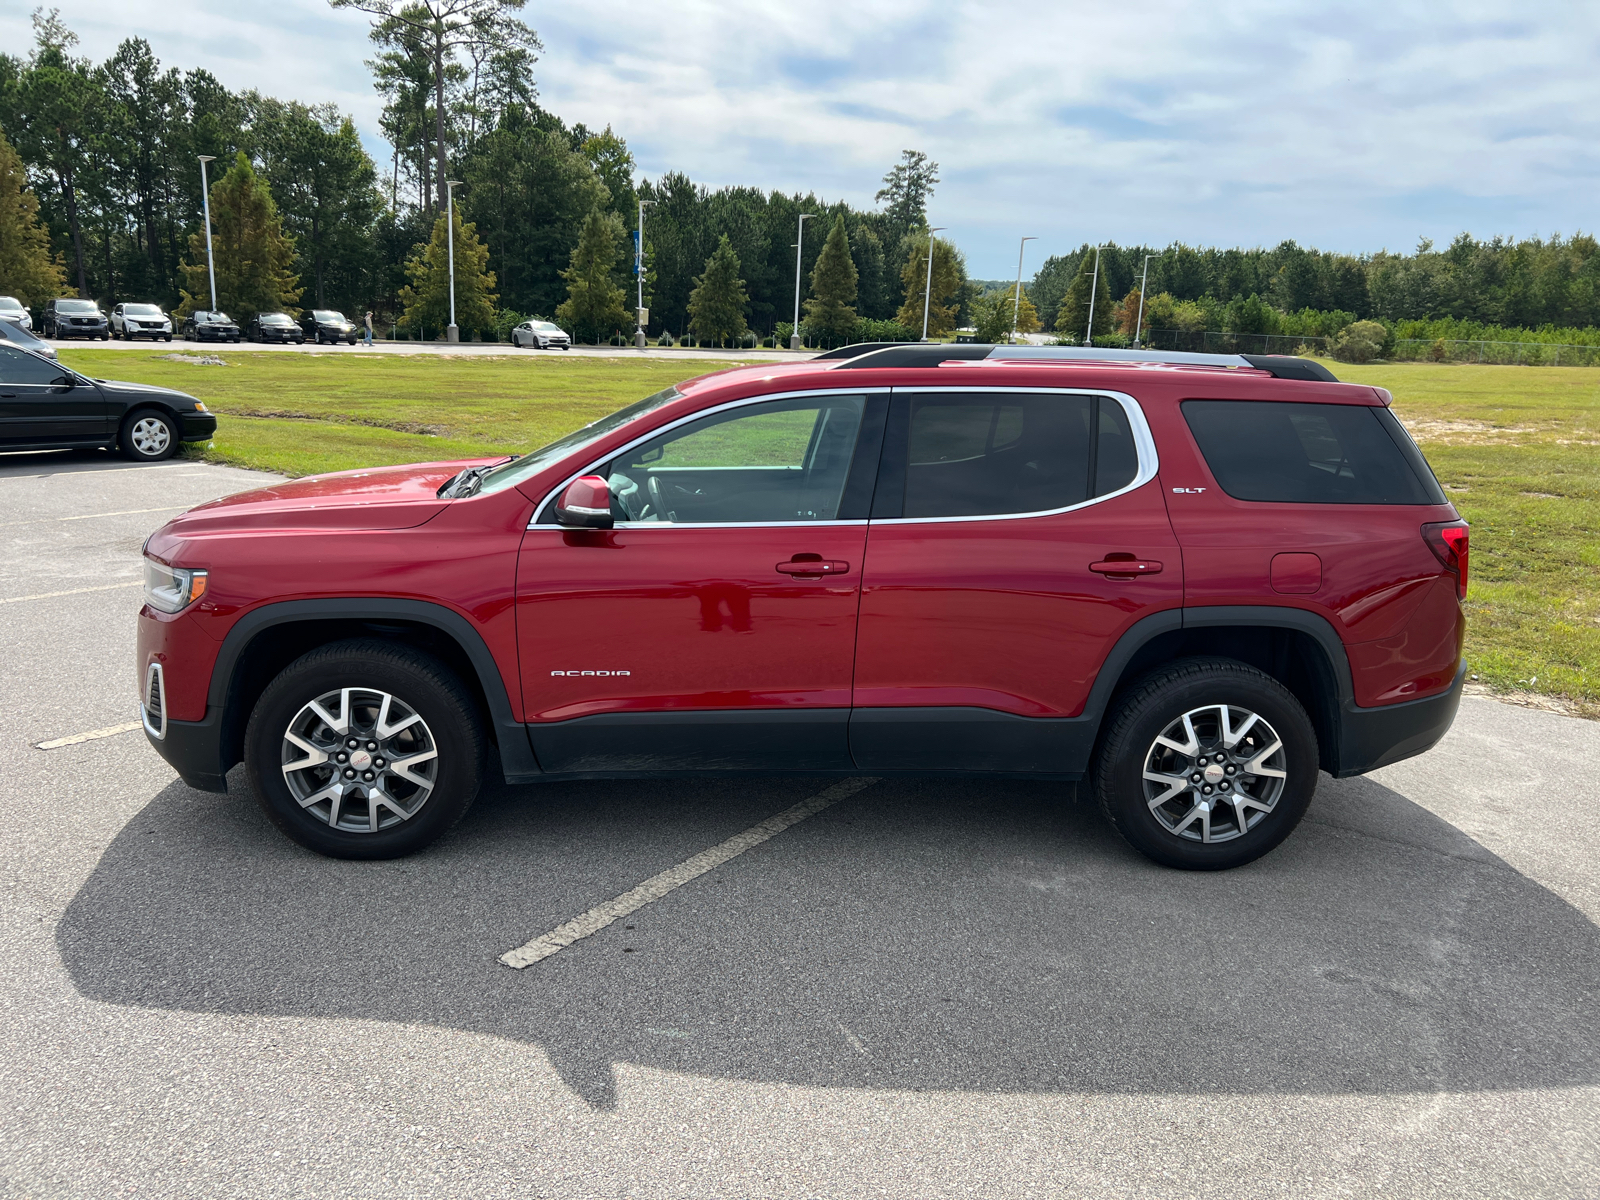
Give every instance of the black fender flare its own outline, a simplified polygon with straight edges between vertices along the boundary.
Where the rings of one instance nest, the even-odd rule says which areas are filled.
[[[506,782],[526,782],[541,774],[524,725],[514,717],[508,686],[493,656],[476,627],[457,611],[437,603],[403,598],[330,598],[276,602],[251,610],[236,621],[225,636],[212,670],[207,702],[208,711],[223,713],[231,700],[235,673],[240,659],[257,635],[272,626],[327,620],[402,620],[430,626],[452,638],[468,657],[489,709]]]

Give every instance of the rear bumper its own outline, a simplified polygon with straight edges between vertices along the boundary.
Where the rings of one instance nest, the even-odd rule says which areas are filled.
[[[1340,720],[1337,777],[1342,778],[1361,774],[1423,753],[1433,747],[1450,728],[1459,707],[1468,667],[1463,660],[1450,688],[1436,696],[1380,707],[1362,708],[1349,701],[1344,705]]]

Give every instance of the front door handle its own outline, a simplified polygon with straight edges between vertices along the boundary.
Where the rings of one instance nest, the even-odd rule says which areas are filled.
[[[1151,575],[1160,573],[1164,565],[1159,561],[1128,558],[1102,560],[1089,564],[1089,570],[1109,576],[1124,576]]]
[[[824,560],[820,556],[798,556],[794,559],[776,564],[776,571],[793,576],[802,576],[819,577],[826,575],[839,575],[849,571],[851,565],[846,562],[834,560]]]

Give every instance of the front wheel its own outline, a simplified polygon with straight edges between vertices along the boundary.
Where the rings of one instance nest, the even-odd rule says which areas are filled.
[[[245,737],[244,757],[253,791],[268,818],[291,839],[320,854],[347,859],[388,859],[419,851],[444,834],[464,815],[478,793],[485,759],[485,741],[477,707],[459,680],[436,658],[375,638],[332,643],[301,656],[269,684],[252,711]]]
[[[1185,870],[1221,870],[1246,864],[1278,846],[1297,825],[1309,805],[1317,783],[1318,751],[1315,732],[1303,707],[1281,683],[1260,671],[1232,659],[1182,659],[1145,678],[1122,699],[1110,720],[1095,762],[1094,787],[1104,814],[1129,844],[1156,862]]]
[[[158,410],[147,409],[132,413],[124,421],[119,434],[119,445],[124,455],[137,462],[156,462],[170,457],[179,445],[178,433],[172,418]]]

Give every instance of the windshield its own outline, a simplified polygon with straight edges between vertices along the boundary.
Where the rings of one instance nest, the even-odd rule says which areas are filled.
[[[123,311],[125,316],[154,318],[162,316],[161,310],[157,306],[148,304],[126,304]]]
[[[563,333],[564,331],[558,326],[549,322],[535,322],[534,327],[537,331],[551,333]]]
[[[94,301],[76,299],[63,299],[56,302],[56,311],[64,313],[93,313],[98,312],[98,308]]]
[[[16,298],[8,296],[0,296],[0,310],[9,311],[25,311],[24,308]]]
[[[327,323],[341,323],[345,320],[342,313],[330,310],[314,310],[313,315],[316,321]]]
[[[538,450],[492,469],[483,476],[478,493],[495,492],[514,485],[536,474],[552,463],[598,441],[629,422],[669,403],[681,396],[675,387],[671,387],[599,419]]]
[[[196,314],[196,319],[203,323],[227,323],[231,320],[226,313],[220,312],[201,312]]]
[[[293,325],[292,321],[286,314],[280,313],[263,314],[260,318],[261,325]]]

